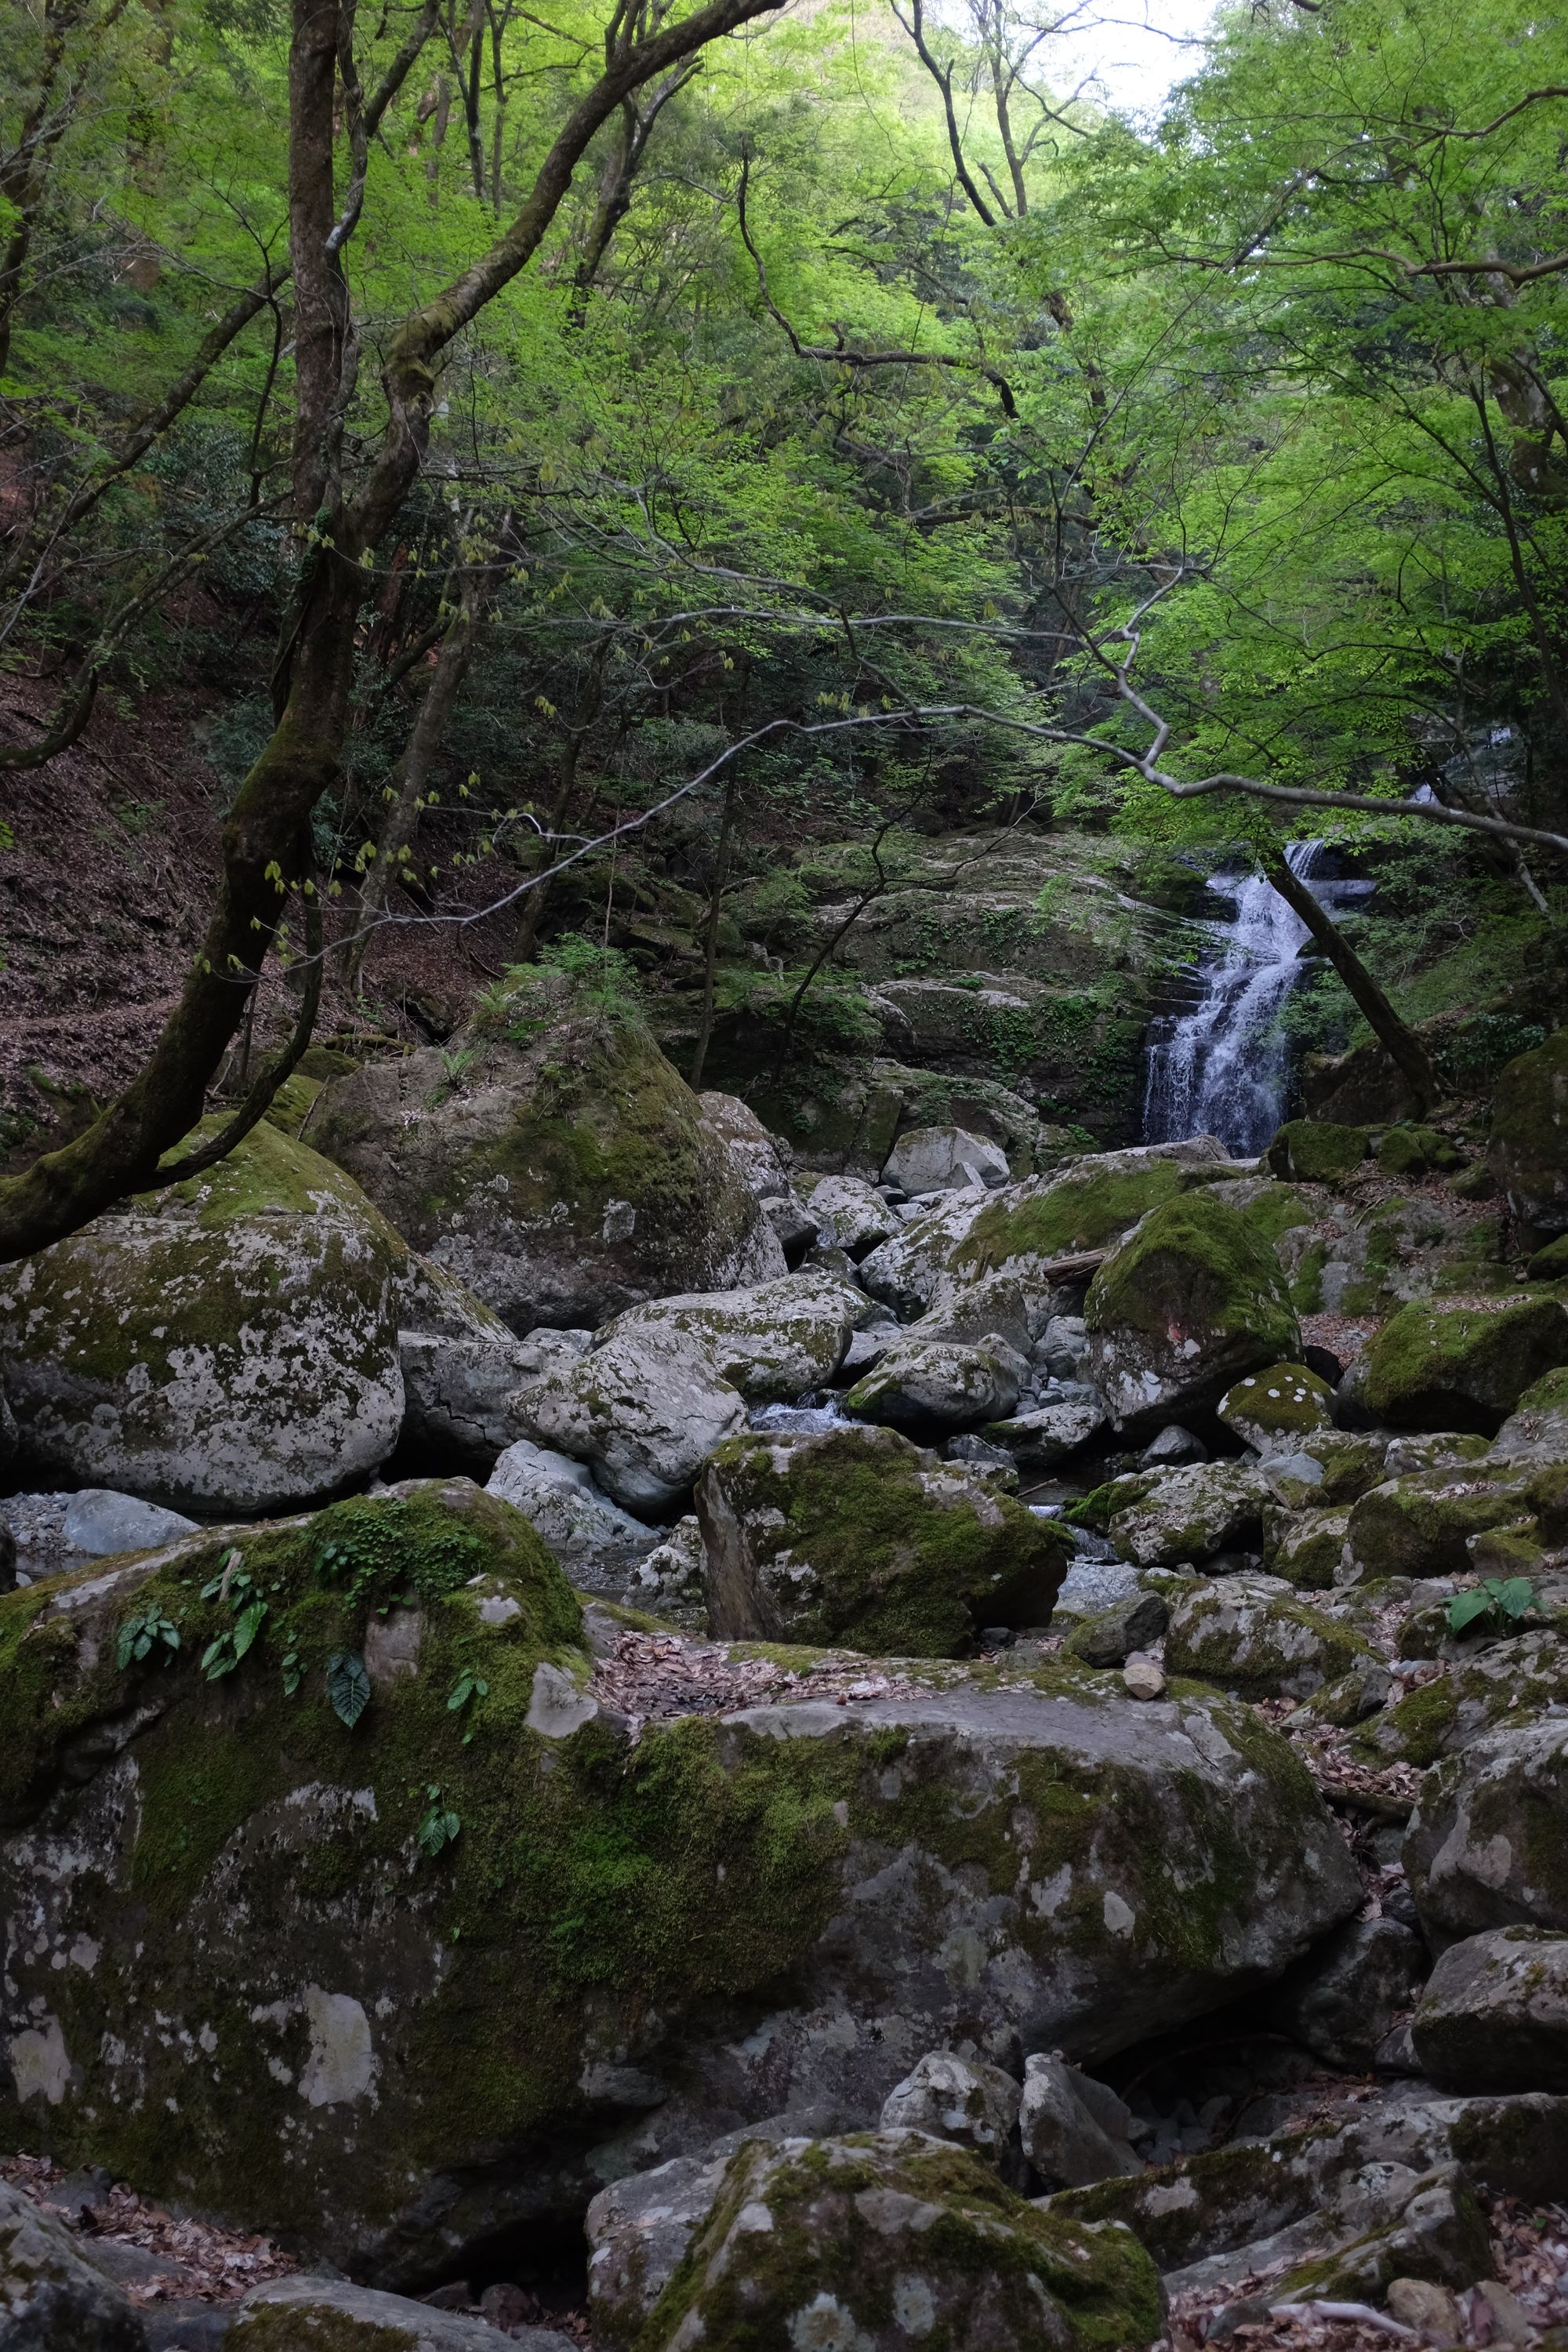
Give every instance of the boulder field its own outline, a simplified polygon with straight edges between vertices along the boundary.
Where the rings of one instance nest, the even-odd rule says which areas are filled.
[[[1509,2344],[1568,2325],[1568,2263],[1519,2267],[1520,2208],[1568,2201],[1568,1280],[1552,1257],[1566,1153],[1516,1065],[1491,1135],[1292,1123],[1263,1162],[1235,1162],[1210,1139],[1092,1155],[967,1127],[906,1127],[878,1170],[803,1171],[743,1102],[690,1094],[638,1022],[548,983],[498,991],[455,1047],[342,1076],[199,1179],[142,1198],[0,1277],[8,1499],[0,1501],[0,2345],[8,2352],[189,2351],[479,2352],[498,2330],[565,2352],[531,2291],[483,2284],[542,2243],[583,2249],[579,2305],[600,2351],[1121,2348],[1228,2335],[1278,2308],[1350,2301],[1431,2341]],[[278,2247],[258,2278],[163,2315],[111,2228],[108,2182]]]

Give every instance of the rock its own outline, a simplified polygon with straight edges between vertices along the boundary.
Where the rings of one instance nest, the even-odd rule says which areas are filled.
[[[1498,1432],[1534,1382],[1568,1361],[1568,1311],[1553,1297],[1536,1296],[1480,1306],[1446,1307],[1413,1301],[1378,1330],[1366,1350],[1363,1394],[1368,1409],[1381,1421],[1399,1428]]]
[[[1305,1437],[1332,1426],[1331,1405],[1332,1392],[1328,1384],[1300,1364],[1279,1364],[1258,1374],[1248,1374],[1225,1395],[1217,1407],[1218,1419],[1245,1444],[1267,1457],[1297,1452]]]
[[[1552,1372],[1528,1389],[1499,1432],[1489,1450],[1493,1460],[1532,1458],[1553,1460],[1568,1458],[1568,1370]]]
[[[637,1570],[659,1543],[658,1532],[624,1512],[595,1486],[591,1473],[584,1464],[521,1439],[500,1454],[485,1490],[522,1513],[575,1583],[593,1591],[622,1593],[635,1585]]]
[[[1043,2343],[1074,2352],[1102,2345],[1142,2347],[1160,2334],[1163,2301],[1154,2267],[1127,2231],[1070,2230],[1005,2187],[989,2165],[948,2143],[912,2130],[744,2145],[731,2160],[710,2212],[694,2235],[689,2257],[640,2338],[647,2352],[667,2352],[696,2341],[854,2347],[854,2352],[901,2352],[913,2339],[984,2345],[990,2352],[1034,2352]]]
[[[7,2183],[0,2182],[0,2346],[4,2352],[149,2352],[142,2317],[122,2293],[85,2260],[68,2227]]]
[[[1140,1591],[1086,1622],[1070,1634],[1068,1646],[1072,1654],[1096,1667],[1121,1666],[1133,1653],[1143,1653],[1164,1635],[1169,1615],[1167,1601],[1158,1592]]]
[[[1370,1644],[1353,1629],[1302,1603],[1276,1579],[1230,1575],[1199,1586],[1172,1601],[1164,1660],[1171,1673],[1195,1676],[1250,1698],[1287,1696],[1303,1698],[1348,1672],[1360,1657],[1375,1657]]]
[[[1500,1729],[1475,1738],[1461,1752],[1436,1764],[1424,1780],[1403,1851],[1406,1873],[1427,1940],[1437,1952],[1460,1939],[1516,1923],[1568,1934],[1568,1882],[1558,1859],[1568,1853],[1568,1717],[1550,1717],[1517,1729]]]
[[[1211,1411],[1241,1374],[1297,1355],[1300,1338],[1284,1275],[1273,1250],[1251,1223],[1208,1192],[1194,1192],[1156,1208],[1102,1265],[1090,1286],[1085,1310],[1090,1342],[1091,1377],[1106,1397],[1114,1424],[1130,1440],[1146,1439],[1173,1420]]]
[[[1298,1719],[1343,1729],[1360,1725],[1386,1706],[1395,1686],[1388,1669],[1370,1656],[1359,1660],[1346,1674],[1325,1685],[1298,1711]]]
[[[1118,1552],[1141,1567],[1169,1566],[1180,1560],[1198,1562],[1220,1551],[1260,1544],[1268,1490],[1255,1470],[1228,1461],[1173,1470],[1160,1476],[1123,1507],[1112,1507],[1107,1531]]]
[[[1368,1724],[1358,1744],[1369,1761],[1404,1760],[1424,1769],[1442,1757],[1455,1755],[1512,1717],[1514,1728],[1552,1710],[1568,1711],[1568,1645],[1558,1635],[1536,1633],[1499,1643],[1395,1699],[1375,1721]]]
[[[944,1449],[944,1458],[963,1466],[973,1474],[1012,1492],[1016,1491],[1019,1483],[1017,1465],[1013,1457],[1004,1447],[991,1443],[986,1438],[971,1433],[958,1436],[949,1440]]]
[[[1111,1608],[1136,1598],[1143,1589],[1140,1572],[1129,1563],[1115,1559],[1107,1545],[1107,1559],[1090,1558],[1080,1550],[1074,1554],[1058,1594],[1052,1626],[1085,1623]],[[1074,1540],[1083,1542],[1082,1530],[1072,1529]]]
[[[1020,1472],[1038,1474],[1083,1451],[1108,1428],[1108,1417],[1101,1402],[1067,1401],[1048,1403],[988,1425],[984,1435],[1010,1454]]]
[[[997,2066],[942,2051],[928,2053],[889,2095],[882,2106],[879,2126],[881,2131],[913,2130],[960,2146],[998,2169],[1014,2186],[1021,2094],[1018,2082]]]
[[[782,1275],[785,1259],[743,1169],[637,1016],[606,1014],[581,1000],[565,974],[526,981],[458,1033],[446,1053],[425,1048],[399,1061],[376,1061],[326,1087],[307,1118],[306,1139],[352,1173],[413,1245],[453,1275],[519,1333],[544,1325],[595,1328],[625,1307],[671,1292],[725,1289]],[[459,1056],[472,1056],[456,1085],[447,1071]]]
[[[1540,2340],[1542,2333],[1537,2317],[1529,2312],[1507,2286],[1493,2279],[1479,2279],[1472,2291],[1472,2316],[1478,2335],[1484,2327],[1491,2343],[1502,2346],[1524,2347]]]
[[[704,1580],[711,1629],[728,1638],[837,1643],[880,1655],[956,1656],[969,1651],[980,1626],[1045,1623],[1065,1570],[1068,1546],[1062,1532],[988,1485],[927,1454],[889,1430],[840,1426],[818,1436],[785,1440],[761,1434],[734,1438],[710,1459],[697,1486],[697,1507],[705,1543]]]
[[[1176,1423],[1171,1423],[1160,1431],[1145,1448],[1140,1457],[1140,1466],[1153,1469],[1172,1468],[1203,1464],[1208,1459],[1208,1448],[1194,1433]]]
[[[845,1410],[859,1418],[897,1428],[933,1431],[1005,1420],[1016,1405],[1027,1368],[1005,1341],[993,1335],[981,1346],[916,1340],[907,1336],[886,1351],[873,1369],[846,1393]]]
[[[793,1196],[783,1145],[742,1097],[716,1091],[704,1091],[696,1097],[701,1125],[723,1145],[755,1196],[763,1202]]]
[[[714,1374],[752,1404],[788,1401],[834,1380],[857,1324],[871,1319],[878,1310],[853,1282],[825,1269],[805,1268],[769,1283],[720,1293],[679,1295],[628,1310],[605,1328],[595,1342],[595,1350],[635,1334],[674,1329],[706,1348]]]
[[[1390,1917],[1351,1921],[1293,1969],[1267,1997],[1269,2023],[1298,2040],[1331,2066],[1353,2073],[1373,2067],[1381,2043],[1410,2006],[1414,1988],[1426,1969],[1426,1953],[1415,1933]]]
[[[1048,1319],[1033,1350],[1033,1360],[1042,1371],[1063,1381],[1079,1379],[1088,1355],[1087,1328],[1081,1316],[1054,1315]]]
[[[410,1251],[397,1286],[398,1349],[405,1392],[403,1444],[443,1467],[487,1476],[501,1451],[522,1433],[510,1405],[517,1390],[567,1366],[584,1351],[592,1338],[590,1331],[541,1328],[520,1340],[496,1315],[445,1270]]]
[[[1415,2011],[1411,2029],[1415,2052],[1431,2080],[1455,2092],[1568,2091],[1568,1936],[1538,1927],[1517,1926],[1486,1931],[1450,1945],[1440,1956]]]
[[[1489,1530],[1519,1524],[1536,1498],[1530,1465],[1467,1465],[1411,1474],[1373,1487],[1352,1507],[1346,1524],[1345,1560],[1356,1576],[1449,1577],[1469,1572],[1471,1538]],[[1552,1500],[1542,1488],[1539,1497],[1551,1509]]]
[[[1391,2317],[1417,2333],[1426,2343],[1438,2347],[1458,2347],[1465,2338],[1456,2297],[1447,2289],[1425,2280],[1397,2278],[1390,2282],[1384,2300]]]
[[[990,1274],[946,1289],[942,1300],[909,1327],[907,1336],[912,1340],[954,1341],[965,1345],[981,1344],[998,1337],[1018,1352],[1026,1382],[1030,1373],[1029,1359],[1045,1316],[1041,1297],[1010,1274]]]
[[[1487,2220],[1461,2168],[1449,2164],[1415,2180],[1394,2226],[1373,2231],[1288,2273],[1272,2292],[1279,2303],[1319,2299],[1379,2302],[1394,2277],[1416,2277],[1455,2289],[1465,2288],[1493,2267]]]
[[[1166,1677],[1160,1664],[1146,1654],[1135,1652],[1127,1660],[1122,1670],[1122,1682],[1130,1696],[1135,1700],[1147,1702],[1162,1698],[1167,1690]]]
[[[206,1514],[267,1512],[327,1496],[372,1474],[394,1449],[404,1414],[404,1388],[396,1353],[393,1283],[407,1254],[398,1237],[342,1171],[264,1122],[205,1174],[137,1200],[0,1274],[0,1349],[26,1465],[62,1483],[103,1486]]]
[[[1332,1184],[1354,1173],[1368,1156],[1370,1139],[1365,1128],[1338,1124],[1328,1120],[1297,1119],[1279,1128],[1266,1155],[1276,1176],[1289,1181]]]
[[[1343,1507],[1264,1513],[1264,1564],[1268,1572],[1301,1590],[1328,1591],[1334,1587],[1345,1560],[1351,1514]]]
[[[1144,2168],[1129,2142],[1134,2118],[1116,2095],[1055,2056],[1036,2054],[1027,2058],[1017,2125],[1023,2152],[1044,2190],[1050,2191],[1140,2172]]]
[[[913,1130],[899,1138],[882,1170],[883,1181],[902,1190],[910,1198],[981,1184],[1005,1185],[1011,1175],[1005,1153],[994,1142],[956,1127],[931,1127]]]
[[[900,1229],[900,1221],[879,1192],[863,1181],[848,1176],[824,1176],[807,1197],[807,1211],[817,1232],[856,1261]]]
[[[500,2337],[488,2320],[435,2307],[428,2304],[328,2278],[295,2275],[265,2282],[247,2294],[225,2344],[238,2352],[493,2352]],[[518,2326],[507,2332],[529,2352],[574,2352],[573,2339],[551,2329]]]
[[[1447,1138],[1432,1129],[1414,1124],[1401,1124],[1389,1129],[1377,1142],[1375,1159],[1382,1173],[1396,1177],[1420,1175],[1434,1168],[1453,1169],[1461,1165],[1460,1154]]]
[[[670,1319],[656,1318],[645,1325],[616,1323],[595,1348],[567,1370],[517,1392],[516,1414],[534,1442],[592,1465],[601,1485],[624,1508],[658,1515],[684,1496],[707,1455],[745,1422],[745,1405],[738,1391],[718,1374],[709,1341]]]
[[[588,2206],[584,2227],[589,2244],[588,2304],[595,2352],[632,2352],[667,2285],[684,2259],[697,2227],[708,2215],[733,2147],[721,2140],[718,2154],[672,2158],[651,2169],[616,2179],[595,2196]]]
[[[64,1513],[61,1539],[69,1552],[90,1559],[153,1549],[195,1530],[196,1523],[180,1514],[110,1489],[87,1487],[70,1496]]]
[[[1539,1244],[1568,1229],[1568,1032],[1558,1030],[1535,1049],[1510,1061],[1500,1074],[1493,1096],[1489,1162],[1528,1244]]]

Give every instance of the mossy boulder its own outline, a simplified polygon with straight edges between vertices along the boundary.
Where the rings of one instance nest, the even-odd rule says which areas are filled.
[[[1012,1415],[1028,1370],[1026,1361],[997,1334],[985,1335],[975,1344],[924,1339],[910,1333],[892,1344],[870,1370],[849,1389],[845,1399],[846,1411],[861,1419],[906,1430],[923,1432],[969,1428]]]
[[[1376,1656],[1370,1644],[1350,1625],[1300,1601],[1278,1579],[1237,1577],[1218,1578],[1173,1600],[1164,1656],[1168,1671],[1194,1676],[1248,1698],[1288,1696],[1302,1698],[1348,1672],[1360,1659]]]
[[[368,1475],[393,1452],[404,1415],[405,1391],[397,1349],[396,1284],[409,1255],[398,1236],[342,1170],[263,1122],[206,1173],[135,1200],[32,1257],[0,1270],[0,1356],[26,1475],[41,1484],[106,1486],[203,1513],[260,1512],[317,1501]]]
[[[1236,1462],[1191,1465],[1148,1479],[1144,1474],[1124,1501],[1120,1488],[1109,1514],[1107,1531],[1119,1554],[1142,1567],[1171,1566],[1182,1561],[1201,1562],[1219,1551],[1237,1547],[1250,1548],[1259,1542],[1268,1491],[1256,1472]]]
[[[1293,1511],[1272,1510],[1265,1514],[1264,1567],[1296,1589],[1324,1591],[1333,1587],[1343,1559],[1350,1518],[1349,1507],[1341,1506]]]
[[[1568,1229],[1568,1030],[1558,1030],[1535,1049],[1509,1062],[1499,1076],[1493,1099],[1489,1162],[1527,1240],[1540,1244]]]
[[[637,2341],[646,2352],[667,2352],[694,2343],[755,2347],[755,2352],[799,2352],[803,2346],[853,2346],[857,2352],[901,2352],[910,2343],[984,2345],[989,2352],[1036,2352],[1042,2344],[1072,2352],[1134,2352],[1161,2334],[1163,2298],[1151,2257],[1124,2227],[1085,2228],[1059,2221],[1004,2185],[994,2168],[968,2151],[919,2131],[892,2130],[832,2139],[745,2143],[731,2158],[713,2202]]]
[[[1131,1438],[1152,1436],[1168,1423],[1210,1413],[1240,1376],[1300,1354],[1300,1333],[1285,1276],[1273,1248],[1250,1222],[1225,1204],[1214,1191],[1195,1191],[1154,1209],[1101,1265],[1089,1288],[1085,1308],[1090,1351],[1090,1377],[1104,1392],[1117,1428]]]
[[[1366,1129],[1322,1120],[1299,1119],[1286,1123],[1277,1132],[1267,1152],[1268,1162],[1276,1175],[1289,1181],[1332,1184],[1354,1173],[1367,1159],[1371,1140]]]
[[[960,1466],[943,1464],[889,1429],[842,1427],[811,1437],[739,1436],[716,1449],[697,1484],[697,1508],[706,1548],[704,1577],[711,1629],[724,1637],[831,1643],[876,1654],[950,1657],[968,1653],[981,1626],[1046,1623],[1070,1556],[1066,1534]]]
[[[1568,1311],[1557,1299],[1538,1294],[1492,1306],[1444,1306],[1412,1301],[1383,1326],[1367,1348],[1361,1393],[1366,1408],[1377,1419],[1397,1428],[1496,1433],[1530,1388],[1547,1373],[1568,1363]]]
[[[370,1065],[325,1088],[307,1120],[306,1140],[350,1171],[411,1244],[453,1273],[519,1334],[542,1324],[596,1327],[625,1307],[669,1293],[720,1290],[783,1275],[785,1258],[742,1166],[639,1018],[584,1006],[559,976],[526,985],[457,1034],[449,1047]]]
[[[1468,1541],[1481,1530],[1515,1523],[1528,1507],[1529,1479],[1525,1474],[1508,1475],[1503,1465],[1489,1476],[1476,1467],[1455,1465],[1387,1480],[1361,1497],[1351,1509],[1346,1530],[1347,1556],[1360,1577],[1426,1577],[1463,1574],[1469,1567]]]
[[[1461,1157],[1450,1140],[1436,1130],[1422,1126],[1402,1124],[1387,1129],[1376,1147],[1376,1163],[1384,1174],[1396,1177],[1421,1174],[1433,1168],[1445,1169],[1458,1166]]]
[[[601,1336],[600,1345],[614,1336],[669,1329],[688,1335],[706,1349],[717,1375],[752,1404],[788,1401],[833,1380],[856,1328],[871,1319],[876,1310],[858,1286],[826,1268],[808,1268],[761,1285],[714,1293],[679,1294],[626,1312]]]
[[[225,2340],[226,2352],[493,2352],[497,2332],[485,2318],[433,2307],[427,2303],[318,2275],[293,2275],[269,2280],[247,2294]],[[551,2329],[531,2327],[509,2331],[523,2341],[527,2352],[574,2352],[574,2339]]]
[[[1403,1848],[1405,1870],[1427,1939],[1436,1951],[1468,1936],[1519,1923],[1568,1934],[1568,1720],[1552,1715],[1534,1723],[1486,1733],[1429,1769]]]
[[[1331,1427],[1331,1389],[1321,1377],[1299,1363],[1281,1363],[1246,1376],[1227,1391],[1217,1407],[1218,1419],[1243,1443],[1265,1456],[1299,1451],[1304,1440]]]
[[[36,2203],[15,2186],[0,2181],[0,2338],[10,2352],[149,2352],[143,2321],[122,2291],[89,2263],[61,2216]]]
[[[830,2101],[847,2124],[874,2125],[887,2094],[930,2049],[1069,2045],[1088,2060],[1180,2024],[1275,1974],[1362,1901],[1345,1845],[1289,1746],[1245,1707],[1192,1693],[1142,1708],[1087,1668],[901,1667],[897,1687],[845,1706],[811,1698],[813,1653],[783,1652],[778,1700],[721,1711],[646,1722],[634,1745],[624,1713],[597,1696],[577,1601],[525,1520],[462,1480],[339,1504],[314,1517],[224,1531],[0,1598],[0,1911],[29,1927],[8,1954],[0,2138],[298,2241],[374,2285],[429,2279],[462,2247],[541,2220],[573,2227],[595,2187],[751,2120]]]
[[[1485,1932],[1451,1945],[1440,1956],[1415,2011],[1411,2029],[1415,2053],[1429,2078],[1446,2090],[1464,2094],[1519,2091],[1568,2094],[1568,1935],[1519,1925]]]
[[[1568,1713],[1568,1642],[1553,1633],[1530,1632],[1469,1658],[1453,1662],[1442,1675],[1411,1690],[1360,1731],[1356,1751],[1373,1765],[1400,1760],[1424,1770],[1442,1758],[1458,1753],[1494,1729],[1521,1727],[1557,1708]]]

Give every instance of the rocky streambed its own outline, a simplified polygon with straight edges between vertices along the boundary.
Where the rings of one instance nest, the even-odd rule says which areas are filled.
[[[636,1022],[530,998],[479,1020],[467,1046],[309,1084],[229,1161],[8,1271],[0,1292],[15,1557],[0,1602],[0,1870],[6,1944],[0,2034],[0,2346],[479,2352],[502,2331],[612,2347],[1186,2347],[1200,2341],[1523,2343],[1568,2326],[1568,1149],[1549,1117],[1556,1040],[1503,1093],[1494,1129],[1294,1127],[1245,1164],[1208,1139],[1075,1157],[1068,1138],[909,1128],[877,1176],[803,1168],[734,1097],[691,1096]]]

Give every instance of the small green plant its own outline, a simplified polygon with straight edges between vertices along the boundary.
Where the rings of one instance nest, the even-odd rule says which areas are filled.
[[[129,1617],[121,1627],[117,1643],[117,1665],[121,1671],[149,1657],[155,1645],[162,1644],[165,1652],[163,1663],[167,1665],[182,1644],[178,1627],[164,1615],[160,1605],[153,1601]]]
[[[216,1681],[236,1669],[253,1644],[270,1607],[243,1564],[243,1554],[233,1548],[225,1556],[217,1573],[201,1590],[202,1600],[214,1600],[234,1612],[235,1623],[220,1632],[204,1651],[200,1663],[207,1680]]]
[[[279,1663],[285,1696],[291,1698],[297,1694],[303,1678],[303,1665],[299,1650],[290,1647]]]
[[[468,1047],[451,1051],[442,1051],[440,1058],[444,1073],[449,1084],[455,1087],[459,1085],[468,1071],[479,1058],[479,1048]]]
[[[461,1829],[460,1817],[446,1806],[441,1785],[429,1783],[426,1788],[427,1806],[416,1832],[417,1844],[426,1855],[434,1857],[458,1838]]]
[[[460,1714],[474,1699],[488,1696],[489,1685],[486,1680],[477,1677],[470,1670],[465,1669],[459,1675],[447,1700],[447,1711]],[[474,1738],[471,1727],[463,1733],[462,1744],[468,1744]]]
[[[340,1651],[332,1654],[327,1661],[327,1691],[330,1703],[341,1721],[352,1731],[370,1702],[371,1685],[363,1658],[358,1652]]]
[[[1492,1631],[1502,1633],[1541,1607],[1539,1597],[1529,1579],[1518,1577],[1505,1580],[1486,1578],[1478,1588],[1455,1594],[1449,1601],[1447,1615],[1450,1631],[1458,1635],[1484,1617]]]

